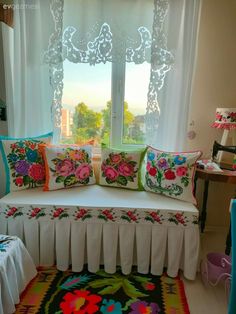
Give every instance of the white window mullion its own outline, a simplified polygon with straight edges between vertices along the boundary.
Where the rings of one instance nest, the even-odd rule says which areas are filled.
[[[114,147],[118,147],[118,148],[122,146],[123,130],[123,117],[124,109],[123,111],[124,105],[125,83],[125,60],[124,62],[112,63],[112,88],[111,95],[112,99],[111,118],[111,145]]]

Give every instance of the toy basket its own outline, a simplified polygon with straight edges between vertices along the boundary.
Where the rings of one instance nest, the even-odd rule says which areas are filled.
[[[215,287],[218,283],[223,282],[225,286],[225,289],[227,296],[229,295],[231,279],[231,268],[232,266],[231,261],[231,257],[222,253],[208,253],[206,257],[206,260],[201,262],[201,271],[202,279],[205,285],[209,284]]]

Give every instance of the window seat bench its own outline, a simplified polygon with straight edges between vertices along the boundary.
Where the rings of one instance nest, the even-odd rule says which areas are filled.
[[[133,265],[137,265],[138,271],[143,274],[150,272],[155,275],[162,275],[163,267],[167,267],[167,272],[169,276],[175,277],[181,268],[185,277],[191,280],[195,278],[198,262],[199,244],[198,209],[192,204],[152,193],[141,191],[136,191],[93,185],[69,189],[45,192],[40,188],[9,193],[0,200],[0,234],[16,235],[23,240],[36,265],[50,266],[56,263],[58,269],[64,271],[72,264],[72,271],[81,271],[87,262],[89,271],[96,272],[99,268],[100,264],[104,264],[105,272],[114,273],[117,264],[121,265],[122,273],[129,274]]]

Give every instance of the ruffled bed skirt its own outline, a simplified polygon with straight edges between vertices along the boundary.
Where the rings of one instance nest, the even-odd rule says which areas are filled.
[[[84,263],[88,264],[89,271],[94,272],[98,271],[100,264],[104,265],[106,273],[115,273],[117,265],[121,265],[122,273],[127,274],[131,272],[132,265],[137,265],[138,272],[145,274],[149,272],[155,275],[161,275],[165,266],[169,276],[175,277],[182,268],[185,277],[191,280],[195,278],[198,263],[199,245],[198,210],[191,204],[146,192],[124,191],[96,186],[87,188],[70,189],[66,191],[57,191],[45,193],[38,189],[28,191],[12,192],[0,200],[0,233],[4,234],[15,235],[23,240],[36,265],[49,266],[56,264],[58,269],[64,271],[71,266],[73,271],[82,271]]]
[[[50,266],[56,263],[58,269],[63,271],[69,268],[70,263],[72,266],[72,270],[78,272],[82,270],[85,263],[88,263],[88,270],[92,272],[99,271],[99,264],[104,264],[105,271],[109,273],[115,273],[117,264],[121,265],[123,274],[130,274],[132,265],[136,264],[139,272],[145,274],[150,272],[155,275],[161,275],[165,265],[167,269],[168,276],[174,277],[178,274],[178,270],[182,268],[185,278],[192,280],[195,278],[197,267],[199,247],[199,230],[197,226],[190,227],[172,226],[98,223],[60,221],[26,221],[18,219],[9,219],[4,225],[2,221],[0,233],[6,233],[12,235],[16,235],[24,240],[27,249],[34,261],[36,265],[46,266]]]

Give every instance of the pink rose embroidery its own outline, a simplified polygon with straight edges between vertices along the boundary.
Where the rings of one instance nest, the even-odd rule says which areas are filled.
[[[124,162],[122,162],[119,166],[118,170],[121,175],[126,176],[132,176],[134,172],[134,168],[131,164]]]
[[[110,158],[112,162],[116,164],[120,162],[122,158],[120,154],[111,154]]]
[[[91,166],[88,164],[83,164],[81,165],[77,168],[75,172],[75,176],[80,180],[84,180],[88,178],[90,175],[91,170]]]
[[[176,169],[176,175],[180,177],[185,176],[187,173],[187,167],[181,167],[183,166],[179,167]]]
[[[108,158],[104,159],[101,166],[102,176],[105,177],[106,182],[109,184],[117,182],[118,185],[126,186],[131,182],[135,182],[134,180],[136,177],[137,170],[135,168],[137,164],[137,163],[134,159],[133,161],[133,156],[126,153],[125,152],[115,153],[113,153],[113,152],[109,154]]]
[[[150,162],[147,162],[146,169],[148,172],[150,170],[151,166]]]
[[[70,175],[74,173],[75,169],[74,164],[71,160],[67,159],[60,161],[56,166],[56,172],[60,174],[61,176],[65,176],[65,177]]]
[[[107,178],[111,181],[115,181],[119,174],[114,168],[110,166],[106,166],[104,170],[104,173]]]

